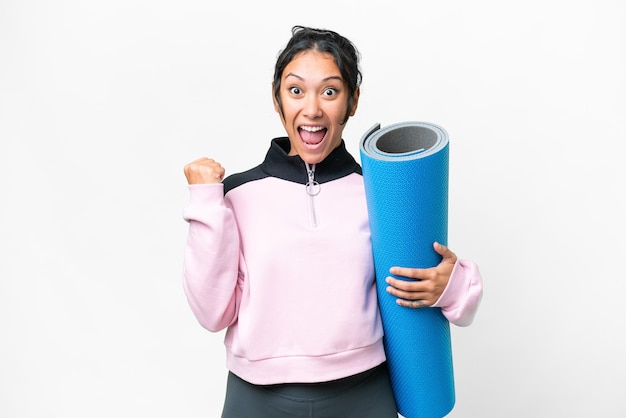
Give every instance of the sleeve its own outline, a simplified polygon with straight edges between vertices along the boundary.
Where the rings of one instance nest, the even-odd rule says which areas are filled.
[[[183,266],[183,285],[186,296],[193,313],[201,325],[212,332],[221,331],[236,320],[240,293],[238,284],[239,238],[236,223],[231,209],[226,206],[223,193],[223,184],[215,184],[189,185],[190,197],[189,204],[183,209],[183,219],[189,223]]]
[[[442,308],[442,312],[447,319],[452,323],[458,326],[469,326],[473,321],[481,301],[483,293],[483,285],[482,278],[477,265],[471,261],[458,259],[453,269],[447,286],[437,302],[432,306]]]

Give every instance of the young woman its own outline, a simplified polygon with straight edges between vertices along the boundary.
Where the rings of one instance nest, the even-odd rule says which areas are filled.
[[[382,340],[383,332],[377,301],[370,235],[361,168],[346,149],[341,135],[348,120],[357,110],[361,80],[358,51],[349,40],[332,31],[295,26],[291,38],[276,62],[273,84],[274,104],[288,136],[273,139],[263,162],[250,170],[224,178],[225,170],[218,162],[204,157],[185,166],[184,171],[189,184],[190,201],[182,216],[190,224],[184,263],[184,288],[191,308],[201,325],[213,332],[227,328],[225,343],[229,373],[222,417],[226,417],[398,417],[386,366]],[[438,305],[453,324],[470,325],[482,296],[482,280],[474,262],[461,260],[445,246],[434,243],[435,250],[443,257],[439,265],[431,269],[396,268],[390,273],[419,280],[408,281],[388,279],[388,292],[409,309]]]

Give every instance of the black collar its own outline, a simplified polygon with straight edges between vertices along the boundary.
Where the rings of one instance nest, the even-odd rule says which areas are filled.
[[[266,173],[271,176],[298,183],[306,184],[308,180],[308,175],[305,162],[298,155],[292,156],[288,155],[290,148],[290,143],[288,137],[280,137],[272,139],[270,148],[267,153],[264,161],[261,165],[262,170]],[[315,180],[320,184],[341,178],[353,173],[361,174],[361,167],[347,150],[345,146],[345,142],[342,140],[339,146],[332,151],[323,161],[315,165]]]

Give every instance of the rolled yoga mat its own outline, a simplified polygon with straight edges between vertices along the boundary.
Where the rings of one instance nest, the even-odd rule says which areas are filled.
[[[447,246],[448,200],[448,137],[446,131],[437,125],[421,122],[401,122],[381,129],[379,124],[374,125],[361,139],[360,151],[369,217],[379,303],[384,331],[384,343],[392,385],[399,413],[408,418],[420,418],[443,417],[451,411],[455,402],[455,394],[450,331],[449,323],[439,308],[408,308],[397,305],[395,297],[386,292],[385,278],[390,276],[389,269],[393,266],[424,268],[437,266],[442,258],[432,249],[435,241]]]

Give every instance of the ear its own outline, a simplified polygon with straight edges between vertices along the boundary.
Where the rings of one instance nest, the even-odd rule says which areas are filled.
[[[271,87],[271,92],[274,108],[277,113],[281,114],[279,105],[274,94],[274,89],[275,85],[274,82],[272,82]]]
[[[360,95],[360,87],[357,87],[353,97],[353,102],[349,115],[350,117],[355,115],[358,105],[358,103]]]

